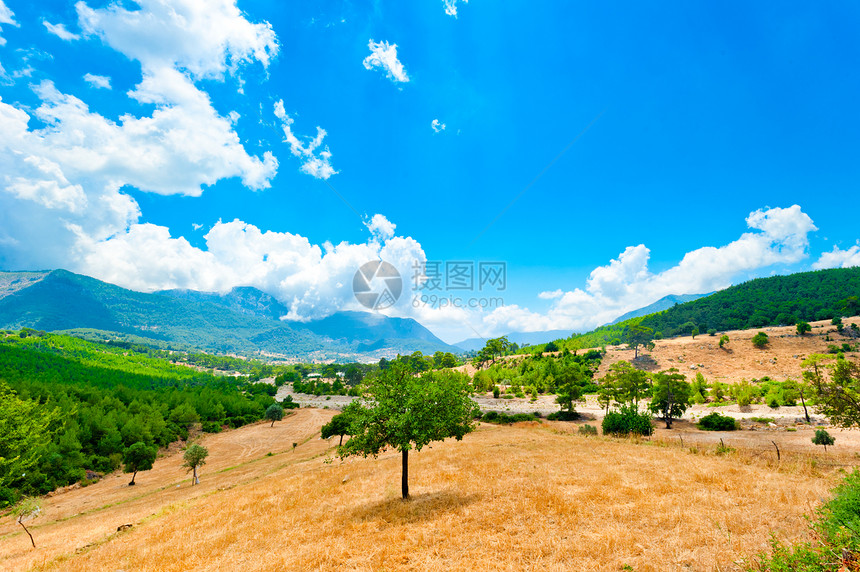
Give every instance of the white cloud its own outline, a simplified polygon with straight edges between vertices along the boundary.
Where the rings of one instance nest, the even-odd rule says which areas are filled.
[[[440,122],[438,119],[434,119],[431,124],[431,127],[435,133],[438,133],[445,130],[446,129],[446,125],[445,124]]]
[[[376,43],[371,39],[368,46],[371,51],[371,55],[367,56],[363,61],[364,67],[369,70],[376,68],[384,69],[387,77],[396,83],[404,83],[409,81],[409,78],[404,67],[397,57],[397,44],[390,44],[386,41]]]
[[[301,169],[305,173],[320,179],[327,179],[338,172],[331,165],[331,153],[327,145],[320,150],[324,138],[328,132],[318,126],[316,136],[303,144],[297,136],[293,133],[292,128],[294,121],[285,111],[283,101],[279,100],[274,106],[275,116],[280,120],[285,139],[283,140],[289,144],[293,155],[302,159],[303,163]]]
[[[371,232],[371,234],[379,240],[384,241],[394,237],[396,228],[396,225],[388,220],[383,214],[376,214],[369,220],[364,223]]]
[[[353,274],[367,261],[383,259],[397,267],[404,279],[404,288],[408,290],[408,281],[414,260],[425,261],[420,244],[407,237],[373,235],[366,243],[312,244],[307,238],[290,233],[264,232],[252,225],[235,220],[227,223],[217,222],[205,236],[206,250],[195,248],[184,238],[172,238],[167,228],[149,224],[134,224],[126,232],[102,241],[91,241],[82,245],[82,261],[78,270],[119,285],[144,291],[172,288],[185,288],[223,292],[240,285],[251,285],[273,294],[289,306],[290,312],[286,319],[301,320],[322,317],[343,309],[366,310],[355,299],[352,289]],[[405,294],[392,310],[396,313],[409,312],[411,299]]]
[[[148,0],[138,2],[141,9],[131,13],[114,4],[98,11],[78,2],[79,24],[87,35],[98,35],[105,43],[141,63],[142,79],[128,96],[154,107],[150,115],[121,114],[115,122],[102,116],[77,97],[60,92],[49,80],[33,86],[41,104],[31,112],[0,101],[0,264],[4,268],[33,268],[68,267],[93,245],[121,235],[141,217],[136,201],[120,190],[125,186],[162,194],[200,195],[205,187],[226,178],[238,177],[250,189],[268,188],[279,163],[269,151],[258,157],[248,154],[234,129],[239,114],[230,111],[223,117],[214,108],[207,93],[194,84],[194,78],[221,79],[224,73],[237,74],[239,65],[256,60],[266,66],[278,48],[269,24],[253,24],[245,20],[232,1],[210,2],[183,0],[171,3]],[[38,120],[38,128],[29,129],[31,115]]]
[[[65,25],[61,23],[57,24],[52,24],[44,20],[43,19],[43,24],[49,33],[50,33],[65,41],[71,41],[80,39],[80,35],[73,33],[66,29]]]
[[[811,266],[816,270],[834,268],[846,268],[860,266],[860,244],[858,244],[843,250],[835,246],[832,251],[823,253],[818,260]]]
[[[83,76],[84,80],[94,88],[105,89],[112,89],[110,77],[104,76],[96,75],[88,73]]]
[[[141,9],[130,11],[115,3],[103,9],[91,9],[84,1],[76,4],[80,25],[85,34],[98,36],[114,49],[152,69],[168,67],[186,71],[194,78],[221,78],[226,70],[234,74],[240,65],[257,61],[266,68],[279,51],[275,34],[269,22],[255,23],[249,22],[236,5],[236,0],[136,0]]]
[[[0,0],[0,25],[5,24],[11,25],[17,27],[18,25],[14,18],[14,13],[5,5],[4,0]],[[6,45],[6,40],[0,35],[0,46]],[[2,32],[2,27],[0,27],[0,32]]]
[[[458,1],[462,1],[464,4],[468,3],[468,0],[443,0],[444,9],[446,14],[457,18],[458,12],[457,5]]]
[[[705,247],[687,253],[677,265],[657,274],[648,271],[650,251],[645,245],[630,246],[607,265],[595,268],[588,278],[584,289],[576,288],[570,291],[542,292],[538,298],[555,301],[547,313],[538,313],[516,305],[505,306],[483,316],[483,327],[489,336],[512,331],[535,331],[551,329],[587,330],[608,322],[625,312],[647,305],[669,294],[704,293],[728,287],[734,278],[742,273],[755,271],[777,264],[794,264],[807,257],[808,233],[817,230],[811,219],[797,204],[791,207],[756,210],[745,220],[752,231],[743,234],[736,240],[722,247]]]

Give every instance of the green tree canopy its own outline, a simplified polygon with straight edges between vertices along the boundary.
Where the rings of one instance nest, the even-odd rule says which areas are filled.
[[[199,479],[197,473],[197,468],[205,464],[205,460],[209,453],[207,448],[196,443],[193,443],[187,447],[183,455],[183,467],[186,467],[188,470],[193,472],[192,485],[199,484]]]
[[[804,377],[816,394],[817,400],[816,410],[827,417],[834,424],[841,427],[860,427],[860,364],[841,359],[837,359],[831,366],[823,363],[832,357],[814,353],[801,364],[805,368]]]
[[[328,439],[336,435],[340,436],[339,446],[343,445],[343,436],[352,434],[352,425],[359,417],[360,409],[361,405],[358,401],[354,401],[347,405],[341,413],[336,415],[326,424],[322,426],[321,433],[321,438]]]
[[[378,375],[367,384],[367,393],[355,410],[357,418],[352,425],[354,433],[351,439],[337,449],[341,459],[351,455],[376,456],[388,446],[401,451],[402,463],[402,474],[401,485],[403,499],[409,499],[408,476],[408,452],[414,448],[417,452],[430,443],[452,437],[460,440],[475,427],[473,419],[478,410],[477,405],[471,400],[468,376],[451,371],[429,372],[420,377],[414,376],[410,369],[398,363]]]
[[[60,411],[49,404],[40,405],[37,401],[20,399],[4,382],[0,381],[0,488],[9,487],[24,474],[39,463],[46,451],[45,446],[52,440],[54,435],[60,428]]]
[[[752,343],[755,347],[759,349],[763,349],[769,343],[769,339],[768,335],[764,332],[760,331],[752,337]]]
[[[654,383],[652,391],[652,398],[648,409],[653,413],[660,416],[666,424],[666,429],[671,429],[672,421],[681,417],[690,405],[691,393],[691,386],[686,380],[685,376],[679,373],[675,367],[668,370],[662,371],[654,375]]]
[[[151,447],[142,442],[138,442],[133,444],[124,451],[123,458],[125,472],[132,472],[133,476],[129,486],[135,485],[135,478],[138,471],[144,470],[149,470],[152,468],[157,455],[157,448],[153,446]]]
[[[282,406],[278,404],[272,404],[266,409],[265,414],[265,418],[271,421],[271,427],[273,427],[275,421],[279,421],[283,419],[284,415],[284,411]]]

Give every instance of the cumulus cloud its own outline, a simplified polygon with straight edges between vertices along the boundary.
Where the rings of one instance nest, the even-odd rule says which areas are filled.
[[[291,130],[295,120],[287,114],[282,99],[274,104],[274,114],[279,119],[285,137],[284,141],[289,144],[292,154],[303,161],[301,171],[319,179],[327,179],[338,172],[331,165],[331,153],[328,146],[321,147],[327,132],[317,125],[317,135],[313,138],[303,138],[307,141],[303,143]]]
[[[366,310],[355,299],[352,288],[354,274],[362,264],[372,260],[385,260],[394,265],[407,280],[415,261],[425,261],[421,245],[412,238],[376,233],[365,243],[315,244],[300,235],[262,230],[239,220],[224,223],[219,220],[205,236],[206,249],[195,248],[185,239],[171,237],[167,228],[150,224],[134,224],[126,232],[106,241],[92,241],[83,245],[80,270],[104,280],[137,290],[148,291],[172,288],[184,288],[223,292],[240,285],[254,286],[274,295],[287,304],[290,310],[285,319],[301,321],[325,316],[343,309]],[[392,312],[408,311],[409,297],[404,295]],[[379,214],[375,219],[382,226],[393,231],[394,226]]]
[[[375,68],[379,68],[385,71],[388,78],[396,83],[406,83],[410,80],[403,65],[397,58],[397,46],[386,41],[382,41],[377,43],[370,39],[368,46],[372,53],[363,60],[363,64],[366,69],[371,70]]]
[[[787,208],[774,208],[754,211],[745,219],[750,230],[731,243],[718,247],[705,247],[687,253],[677,265],[659,273],[651,273],[648,268],[650,250],[644,245],[629,246],[615,259],[591,272],[584,287],[565,292],[557,291],[539,293],[539,299],[554,300],[552,307],[545,313],[539,313],[517,305],[510,305],[493,311],[483,317],[483,326],[490,335],[513,331],[535,331],[551,329],[587,330],[610,321],[626,312],[649,304],[669,294],[704,293],[728,287],[737,275],[762,269],[777,264],[794,264],[808,256],[808,234],[817,229],[812,220],[797,204]],[[847,260],[849,251],[840,251],[835,254]]]
[[[858,244],[843,250],[838,247],[834,247],[832,251],[823,253],[817,261],[812,266],[815,270],[834,268],[846,268],[860,266],[860,244]]]
[[[446,125],[445,124],[440,122],[438,119],[434,119],[431,124],[431,127],[435,133],[438,133],[445,130],[446,129]]]
[[[43,24],[49,33],[50,33],[65,41],[71,41],[80,39],[80,35],[73,33],[66,29],[65,25],[61,23],[57,24],[52,24],[44,20],[43,19]]]
[[[278,51],[270,25],[249,23],[230,0],[214,2],[179,0],[170,4],[153,0],[137,2],[141,9],[130,12],[115,4],[96,10],[78,2],[79,25],[86,35],[100,37],[107,45],[141,62],[142,80],[128,95],[155,108],[149,115],[122,114],[113,121],[91,110],[82,99],[59,91],[50,80],[32,86],[41,104],[31,111],[0,101],[0,263],[5,268],[43,268],[73,265],[80,253],[92,252],[92,244],[107,242],[122,234],[140,219],[138,203],[120,190],[125,186],[162,194],[200,195],[204,188],[226,178],[237,177],[250,189],[268,188],[279,163],[269,151],[259,157],[248,154],[233,127],[239,116],[231,112],[225,117],[215,110],[207,93],[194,84],[196,79],[222,79],[225,73],[237,74],[238,66],[255,60],[265,66]],[[2,17],[11,21],[11,13],[3,6]]]
[[[95,88],[102,89],[112,89],[111,82],[110,78],[106,76],[96,75],[88,73],[83,76],[84,80],[90,85]]]
[[[457,18],[458,12],[457,5],[458,1],[462,1],[464,4],[468,3],[468,0],[443,0],[444,9],[446,14]]]
[[[395,236],[396,225],[388,220],[383,214],[375,214],[370,220],[365,222],[365,224],[373,236],[380,240],[385,241]]]
[[[18,25],[14,18],[14,14],[5,4],[3,0],[0,0],[0,25],[5,24],[18,27]],[[0,46],[6,45],[6,40],[0,35]],[[2,32],[2,26],[0,26],[0,32]]]

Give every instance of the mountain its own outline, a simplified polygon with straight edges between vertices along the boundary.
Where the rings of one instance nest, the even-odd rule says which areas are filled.
[[[614,325],[630,319],[644,316],[671,308],[677,304],[682,304],[709,296],[714,292],[705,294],[668,295],[651,304],[624,314],[607,325]]]
[[[521,346],[529,345],[540,344],[559,339],[569,337],[571,334],[570,330],[549,330],[551,331],[529,332],[513,332],[506,335],[508,340]],[[485,338],[470,338],[454,344],[459,348],[466,351],[477,351],[483,348],[486,342]]]
[[[62,270],[44,272],[0,272],[0,328],[15,329],[26,327],[49,331],[66,331],[83,335],[104,337],[123,336],[179,349],[193,349],[223,353],[260,354],[299,359],[371,360],[419,350],[426,354],[436,351],[456,351],[413,320],[349,311],[307,324],[278,320],[288,309],[270,295],[251,287],[237,288],[226,294],[174,290],[158,293],[135,292],[85,276]]]

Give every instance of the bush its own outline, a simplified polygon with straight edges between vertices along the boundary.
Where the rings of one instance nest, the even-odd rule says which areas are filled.
[[[622,407],[617,411],[612,411],[605,416],[602,423],[603,434],[616,436],[634,434],[648,436],[653,433],[652,419],[649,413],[640,413],[636,407],[631,405],[627,405]]]
[[[203,422],[202,425],[202,431],[208,433],[217,433],[221,432],[222,428],[221,424],[217,422]]]
[[[588,424],[586,424],[579,427],[578,433],[585,436],[597,436],[598,432],[596,427]]]
[[[536,412],[532,414],[519,413],[511,415],[494,411],[489,411],[482,416],[482,421],[489,423],[500,424],[510,424],[518,422],[533,421],[540,418],[540,414]]]
[[[494,398],[498,399],[500,394],[500,390],[498,386],[495,386],[492,391],[493,395]]]
[[[547,420],[558,421],[572,421],[576,420],[580,418],[580,416],[577,412],[573,411],[562,410],[557,412],[552,413],[547,416]]]
[[[752,341],[753,345],[757,348],[761,349],[767,346],[769,342],[768,335],[764,332],[761,331],[753,336]]]
[[[735,419],[729,416],[725,416],[715,412],[702,418],[697,425],[698,429],[709,431],[732,431],[737,429],[737,423]]]

